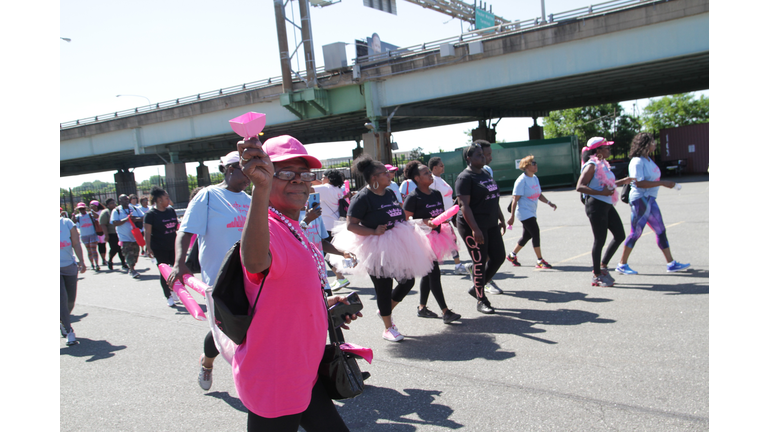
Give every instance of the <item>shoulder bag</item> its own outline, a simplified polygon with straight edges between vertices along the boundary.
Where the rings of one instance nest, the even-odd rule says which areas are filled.
[[[328,318],[329,324],[329,338],[331,343],[326,345],[324,353],[318,371],[320,379],[330,398],[336,400],[350,399],[362,394],[364,387],[362,373],[357,363],[357,355],[341,350],[337,334],[333,329],[332,322],[329,312]],[[324,292],[324,298],[327,305],[327,298]]]
[[[255,307],[267,276],[268,270],[263,271],[264,276],[253,304],[249,311],[249,302],[245,292],[245,283],[240,253],[240,241],[237,241],[226,254],[213,285],[212,296],[214,307],[214,317],[217,327],[230,339],[236,344],[240,345],[244,341],[255,311]]]
[[[629,196],[631,189],[631,184],[629,183],[623,186],[620,197],[621,201],[628,204],[629,202]]]

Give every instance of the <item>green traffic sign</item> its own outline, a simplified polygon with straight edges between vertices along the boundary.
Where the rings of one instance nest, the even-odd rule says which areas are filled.
[[[475,8],[475,28],[476,30],[495,26],[495,15],[487,11]]]

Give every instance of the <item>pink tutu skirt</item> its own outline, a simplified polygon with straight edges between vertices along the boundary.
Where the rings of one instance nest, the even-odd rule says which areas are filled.
[[[332,255],[331,264],[343,273],[387,277],[400,280],[426,276],[432,269],[436,256],[432,249],[426,232],[410,221],[402,223],[395,223],[394,227],[388,230],[382,235],[361,236],[348,231],[345,225],[339,224],[334,227],[332,244],[339,250],[350,252],[357,257],[357,265],[353,268],[342,268],[335,264],[343,258]]]
[[[429,242],[438,262],[448,258],[453,252],[458,250],[456,243],[456,239],[449,223],[442,223],[440,232],[433,230],[429,233],[428,238]]]

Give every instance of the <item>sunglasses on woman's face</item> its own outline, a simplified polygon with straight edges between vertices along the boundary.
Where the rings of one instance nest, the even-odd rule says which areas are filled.
[[[291,171],[282,171],[276,172],[273,176],[281,180],[290,181],[294,179],[297,174],[300,176],[300,180],[306,182],[310,182],[316,180],[316,173],[312,172],[304,172],[298,173]]]
[[[531,164],[533,166],[537,166],[537,162],[536,161],[532,161]]]

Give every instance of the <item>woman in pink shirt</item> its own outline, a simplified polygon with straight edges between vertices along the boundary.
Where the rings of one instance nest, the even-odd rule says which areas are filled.
[[[238,143],[243,173],[253,182],[253,196],[242,233],[241,255],[246,277],[246,293],[251,303],[255,299],[262,279],[266,278],[245,340],[236,350],[232,363],[234,381],[241,400],[248,410],[248,431],[297,431],[300,426],[309,432],[320,430],[344,431],[348,430],[318,377],[318,368],[323,355],[328,327],[327,307],[340,301],[347,302],[341,295],[325,299],[323,289],[327,283],[322,253],[306,238],[299,224],[299,214],[307,201],[314,174],[309,170],[322,167],[320,161],[307,154],[303,145],[293,137],[284,135],[268,140],[262,145],[256,137]]]

